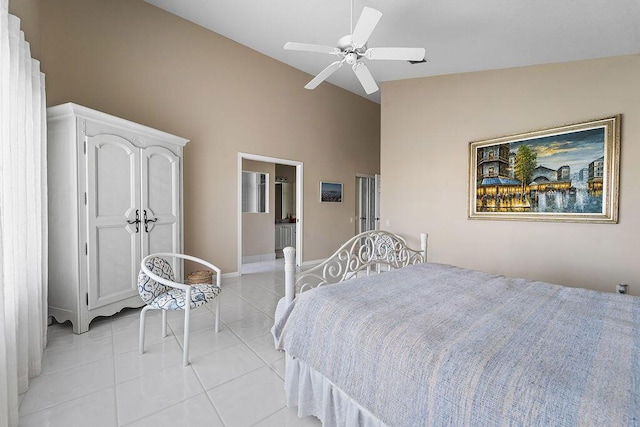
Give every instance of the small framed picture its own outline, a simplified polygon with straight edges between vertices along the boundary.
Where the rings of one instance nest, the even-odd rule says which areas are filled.
[[[335,203],[341,203],[343,195],[343,183],[338,183],[326,182],[320,181],[320,202]]]

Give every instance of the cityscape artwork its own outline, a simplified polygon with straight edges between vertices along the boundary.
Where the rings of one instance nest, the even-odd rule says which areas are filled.
[[[342,202],[343,184],[341,183],[324,182],[320,182],[320,202]]]
[[[492,219],[594,222],[617,222],[617,212],[619,153],[619,135],[620,115],[615,117],[470,143],[470,174],[469,219]]]

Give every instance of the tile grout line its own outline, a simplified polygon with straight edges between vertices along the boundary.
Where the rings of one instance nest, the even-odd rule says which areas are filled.
[[[205,393],[209,399],[217,413],[220,419],[225,426],[227,425],[222,417],[222,415],[219,411],[213,399],[209,396],[209,392],[213,391],[213,390],[236,380],[242,378],[251,374],[265,367],[268,367],[268,365],[264,365],[257,368],[251,370],[234,378],[221,383],[213,387],[208,390],[205,389]],[[197,377],[197,372],[196,375]]]
[[[234,290],[228,290],[234,295],[254,308],[267,316],[273,320],[274,316],[268,313],[255,305],[245,298],[240,294],[233,291]],[[260,287],[263,289],[267,290],[269,290],[264,288],[259,285],[254,285]],[[281,298],[283,297],[278,296],[280,295],[273,293],[277,296]]]
[[[284,409],[287,408],[286,402],[285,405],[283,407],[279,408],[275,411],[269,414],[263,418],[251,424],[251,427],[255,426],[260,423]]]
[[[250,351],[254,353],[264,364],[271,371],[279,378],[284,382],[284,378],[282,378],[279,374],[270,363],[269,363],[258,354],[248,342],[248,338],[245,342],[245,339],[241,337],[230,328],[229,329],[244,345],[248,347]],[[257,336],[249,339],[259,338],[261,336]],[[278,359],[272,363],[274,363],[283,359]],[[240,378],[242,375],[236,378]]]
[[[52,405],[46,406],[35,411],[25,413],[20,410],[19,417],[30,416],[56,407],[87,396],[85,395],[76,397],[56,403]],[[109,355],[105,357],[96,359],[54,371],[46,373],[42,373],[36,378],[45,377],[87,365],[96,362],[108,359]],[[112,357],[114,365],[114,393],[115,391],[115,359],[113,355],[113,335],[111,335],[112,341]],[[109,388],[111,386],[106,386],[93,391],[88,394],[93,394]],[[22,409],[22,402],[29,390],[21,395],[19,408]],[[61,349],[70,348],[74,345],[62,346]],[[47,344],[49,340],[49,337],[47,337]],[[49,325],[47,329],[51,326]]]
[[[264,365],[238,376],[234,378],[219,384],[207,390],[205,386],[202,382],[196,370],[194,368],[194,372],[198,380],[207,394],[208,396],[208,392],[224,384],[228,383],[258,370],[265,366],[275,373],[272,367],[249,345],[247,341],[239,335],[225,323],[229,331],[239,339],[241,344],[247,347],[253,354],[257,356],[259,360],[263,362]],[[211,402],[215,408],[215,404],[211,398],[209,398]],[[222,419],[221,414],[219,414],[221,420],[224,422]],[[250,338],[258,338],[258,336]],[[214,352],[208,353],[209,354],[216,353]],[[215,412],[218,412],[217,407]],[[277,373],[275,374],[279,377]]]
[[[128,352],[123,352],[116,354],[116,335],[129,333],[134,332],[121,331],[117,334],[114,328],[114,319],[108,319],[109,324],[108,327],[111,334],[110,338],[111,344],[111,355],[94,359],[88,362],[47,373],[44,376],[55,374],[71,369],[87,365],[95,362],[102,361],[110,357],[113,371],[112,376],[113,385],[100,387],[89,394],[95,394],[113,387],[114,409],[113,415],[118,426],[131,424],[153,415],[153,413],[128,422],[125,424],[121,424],[119,417],[118,392],[116,357]],[[280,380],[284,380],[270,363],[255,350],[249,343],[249,341],[262,337],[262,333],[250,338],[244,338],[235,331],[225,322],[221,320],[222,325],[224,326],[239,340],[238,345],[243,344],[262,362],[262,365],[232,379],[219,384],[207,390],[201,379],[191,363],[188,367],[192,370],[202,389],[213,408],[221,423],[226,426],[229,425],[223,419],[215,403],[209,394],[209,392],[228,383],[256,372],[266,366],[270,372],[274,373]],[[268,318],[273,320],[273,313],[269,315],[268,311],[257,306],[237,291],[234,292],[232,285],[230,289],[226,289],[240,301],[247,304],[258,312],[263,314]],[[25,414],[19,414],[22,416],[30,416],[46,410],[50,410],[57,406],[66,404],[75,400],[83,398],[88,395],[83,395],[77,397],[53,404]],[[281,298],[280,294],[262,285],[260,279],[252,278],[248,278],[248,285],[258,290],[267,292]],[[178,338],[175,329],[169,324],[171,333],[179,348],[183,351],[183,345]],[[162,410],[176,406],[200,395],[199,394],[179,401],[169,406],[162,408]],[[257,421],[252,424],[259,423],[272,416],[287,406],[285,405]],[[59,349],[67,348],[71,349],[79,345],[73,342],[59,347]],[[138,328],[134,330],[137,339],[139,336],[139,313],[130,315],[133,318],[138,317]],[[267,274],[270,272],[254,272],[246,275],[254,274],[259,275]],[[136,338],[136,347],[133,351],[138,352],[137,346],[138,342]],[[122,382],[125,382],[140,377],[140,374],[136,377]],[[154,372],[168,368],[164,367],[153,371]],[[274,364],[283,359],[279,359],[273,362]],[[239,320],[243,320],[244,316],[241,316]],[[90,345],[93,343],[89,342],[84,344]],[[211,313],[211,307],[207,307]],[[207,354],[223,350],[221,349]],[[50,349],[51,350],[57,350],[58,348]],[[274,278],[279,281],[279,277]],[[158,345],[163,343],[159,341]],[[274,285],[279,286],[275,282]]]
[[[222,424],[226,427],[227,425],[222,416],[222,415],[213,401],[213,400],[206,389],[204,393],[207,399],[210,403],[219,419]],[[200,381],[200,379],[198,376],[198,380]],[[204,389],[204,384],[203,387]]]
[[[56,407],[85,397],[105,390],[115,386],[106,386],[101,388],[94,390],[89,393],[56,403],[55,404],[43,407],[35,411],[24,413],[20,412],[19,416],[21,417],[26,416],[30,416]],[[103,360],[105,359],[100,359]]]
[[[120,383],[121,384],[131,381],[133,381],[145,375],[154,373],[159,372],[168,368],[172,368],[178,365],[173,365],[162,367],[138,376],[127,380]],[[207,391],[190,361],[188,366],[182,366],[183,370],[185,368],[191,369],[202,389],[204,394],[207,395]],[[175,340],[182,353],[184,349],[177,336],[173,328],[167,319],[167,326],[171,333],[172,339]],[[126,424],[120,424],[119,418],[117,419],[119,427],[123,427],[129,425],[142,420],[151,416],[158,412],[154,412],[135,419]],[[190,397],[181,400],[171,405],[162,408],[160,411],[163,411],[167,409],[181,404],[187,401],[200,395],[200,393]],[[152,345],[161,344],[164,342],[160,342]],[[133,351],[139,352],[139,348]],[[179,363],[182,364],[182,359],[180,359]],[[217,414],[217,411],[214,406],[214,410]],[[116,416],[117,414],[117,404],[116,406]],[[115,365],[114,367],[114,376],[115,374]],[[115,363],[115,356],[114,358],[114,365]]]
[[[117,386],[116,369],[116,365],[115,342],[115,336],[114,332],[113,319],[111,319],[111,325],[110,323],[111,329],[112,346],[113,362],[113,373],[114,393],[114,397],[115,421],[119,427],[120,424],[119,416],[118,393]]]

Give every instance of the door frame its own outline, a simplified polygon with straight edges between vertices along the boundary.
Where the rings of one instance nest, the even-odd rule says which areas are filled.
[[[303,193],[304,184],[303,181],[303,162],[292,160],[241,152],[238,152],[237,183],[237,217],[238,228],[237,233],[238,239],[237,243],[238,251],[237,258],[238,274],[242,275],[242,213],[242,165],[244,159],[248,160],[292,166],[296,167],[296,265],[301,267],[303,258]],[[275,218],[274,220],[274,228],[275,226]]]

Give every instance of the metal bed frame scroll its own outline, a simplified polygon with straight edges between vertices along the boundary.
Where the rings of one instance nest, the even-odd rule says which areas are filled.
[[[291,247],[284,248],[285,265],[285,297],[287,305],[291,303],[297,294],[319,286],[337,283],[357,277],[380,273],[427,261],[427,233],[420,234],[421,244],[420,250],[409,248],[403,238],[395,234],[379,230],[373,230],[358,234],[347,241],[330,257],[318,265],[295,276],[296,269],[295,260],[295,248]]]

